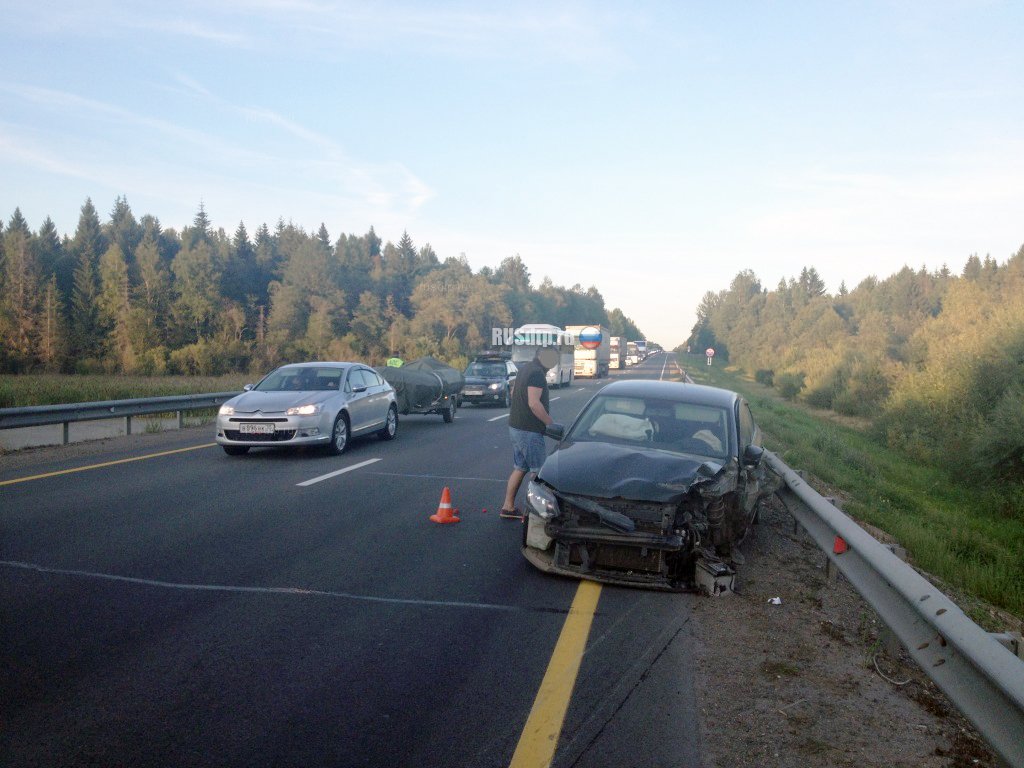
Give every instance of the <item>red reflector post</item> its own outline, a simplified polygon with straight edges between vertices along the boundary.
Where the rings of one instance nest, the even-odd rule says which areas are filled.
[[[847,551],[849,547],[847,543],[844,539],[839,536],[835,536],[834,545],[833,550],[834,554],[841,554]]]

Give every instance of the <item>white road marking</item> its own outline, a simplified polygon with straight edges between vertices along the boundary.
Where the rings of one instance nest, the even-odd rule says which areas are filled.
[[[665,371],[667,367],[668,363],[668,358],[666,357],[661,373],[659,377],[659,380],[663,380],[664,378]]]
[[[341,469],[297,484],[300,487],[305,487],[366,466],[377,462],[381,460],[380,458],[374,458]]]
[[[444,480],[473,481],[494,482],[504,484],[507,482],[507,478],[462,477],[456,477],[444,475],[403,473],[381,472],[372,472],[368,474],[374,475],[398,477],[421,478]]]
[[[488,419],[489,422],[493,422],[504,418],[508,418],[510,414],[506,413],[499,416]],[[553,402],[560,399],[560,395],[559,397],[550,398],[549,402]]]
[[[525,608],[517,606],[482,603],[377,597],[350,593],[289,587],[257,587],[179,583],[68,569],[51,568],[28,563],[12,561],[0,561],[0,566],[57,575],[112,581],[159,588],[194,591],[299,595],[340,598],[365,602],[410,605],[483,609],[514,612],[539,610],[535,608]],[[548,612],[566,612],[552,609],[539,609]]]

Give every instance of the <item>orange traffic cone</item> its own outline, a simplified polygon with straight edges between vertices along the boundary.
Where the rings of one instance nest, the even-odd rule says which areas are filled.
[[[445,524],[456,523],[460,522],[460,518],[453,514],[449,488],[445,487],[442,493],[438,509],[435,514],[430,516],[431,520],[437,523]]]

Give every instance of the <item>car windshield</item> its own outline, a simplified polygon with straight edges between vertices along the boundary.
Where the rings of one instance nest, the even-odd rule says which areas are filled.
[[[342,380],[343,368],[305,368],[283,367],[270,373],[253,388],[257,391],[266,392],[295,391],[338,391]]]
[[[631,446],[656,449],[726,460],[729,454],[728,433],[728,412],[723,408],[667,400],[609,396],[597,396],[579,418],[565,439],[577,442],[608,442]]]
[[[505,376],[506,370],[504,363],[475,362],[468,365],[465,374],[467,376],[472,376],[494,378],[500,378]]]

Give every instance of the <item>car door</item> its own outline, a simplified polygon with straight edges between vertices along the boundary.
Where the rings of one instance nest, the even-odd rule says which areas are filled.
[[[754,420],[748,404],[745,400],[740,399],[737,403],[737,418],[739,439],[738,448],[738,454],[740,458],[740,483],[741,503],[748,520],[752,514],[759,497],[761,481],[761,473],[758,467],[746,466],[742,459],[746,448],[750,445],[761,447],[761,433]]]
[[[369,397],[368,419],[371,426],[383,426],[386,420],[388,410],[390,406],[390,399],[388,395],[388,386],[384,379],[375,371],[371,369],[365,368],[361,370],[363,377],[367,382]]]
[[[347,385],[350,389],[349,398],[349,414],[353,433],[357,433],[366,429],[370,425],[372,414],[371,410],[372,406],[371,400],[372,394],[370,383],[366,378],[362,368],[349,368]]]

